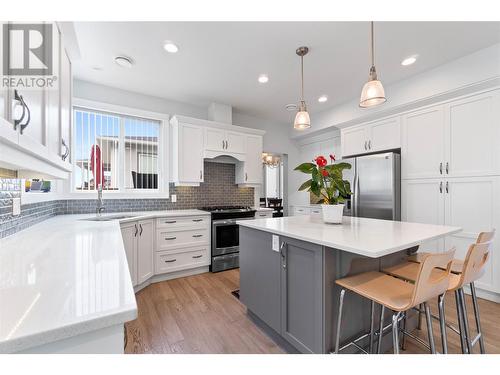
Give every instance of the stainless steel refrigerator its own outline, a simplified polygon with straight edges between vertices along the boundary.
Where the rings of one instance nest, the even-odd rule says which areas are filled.
[[[353,169],[344,171],[344,178],[350,181],[353,194],[351,198],[350,207],[346,214],[353,216],[391,220],[401,220],[401,200],[400,155],[392,152],[374,154],[348,159],[341,160],[351,164]]]

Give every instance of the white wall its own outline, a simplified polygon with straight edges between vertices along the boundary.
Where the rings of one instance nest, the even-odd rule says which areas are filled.
[[[357,97],[343,104],[322,112],[311,115],[312,129],[302,132],[290,131],[292,138],[300,138],[305,135],[321,132],[333,127],[340,128],[400,112],[442,100],[467,93],[467,90],[477,90],[478,84],[494,86],[500,78],[500,43],[448,63],[385,87],[387,102],[381,106],[371,109],[360,109],[358,105],[359,98]]]

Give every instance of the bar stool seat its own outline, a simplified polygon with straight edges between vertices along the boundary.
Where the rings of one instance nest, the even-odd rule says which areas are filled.
[[[358,294],[390,309],[396,311],[406,311],[411,303],[414,286],[409,283],[380,272],[371,271],[360,274],[344,278],[336,281],[337,284],[342,287]]]
[[[420,267],[420,263],[412,262],[408,261],[408,262],[395,265],[391,267],[385,268],[382,271],[387,274],[394,277],[407,281],[414,282],[418,275]],[[448,291],[454,291],[460,287],[460,275],[455,273],[450,273],[450,280],[448,288]],[[446,270],[440,268],[436,268],[432,270],[430,277],[431,282],[435,280],[439,280],[446,275]]]

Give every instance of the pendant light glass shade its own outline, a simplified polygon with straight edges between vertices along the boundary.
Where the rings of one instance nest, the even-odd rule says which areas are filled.
[[[373,22],[371,22],[371,62],[372,64],[370,69],[369,80],[363,87],[362,92],[360,98],[359,107],[366,108],[376,106],[386,102],[385,92],[382,84],[380,80],[378,80],[375,66],[374,61],[374,43]]]
[[[376,80],[371,80],[366,83],[363,87],[360,99],[359,107],[365,108],[375,106],[383,103],[386,101],[385,92],[382,84],[379,80],[375,79]]]
[[[303,130],[311,127],[310,122],[310,117],[307,111],[307,109],[304,101],[301,101],[299,109],[295,117],[294,125],[294,129],[301,130]]]
[[[301,99],[298,111],[295,117],[294,124],[294,129],[298,130],[302,130],[307,129],[311,127],[309,113],[308,115],[306,104],[304,98],[304,75],[303,62],[303,58],[308,52],[308,47],[303,46],[296,49],[296,54],[301,57]]]

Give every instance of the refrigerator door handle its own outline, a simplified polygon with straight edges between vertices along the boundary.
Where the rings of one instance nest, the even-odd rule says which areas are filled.
[[[357,170],[354,175],[353,184],[352,206],[352,215],[355,217],[359,216],[358,215],[358,193],[359,189],[358,184],[358,179]]]

